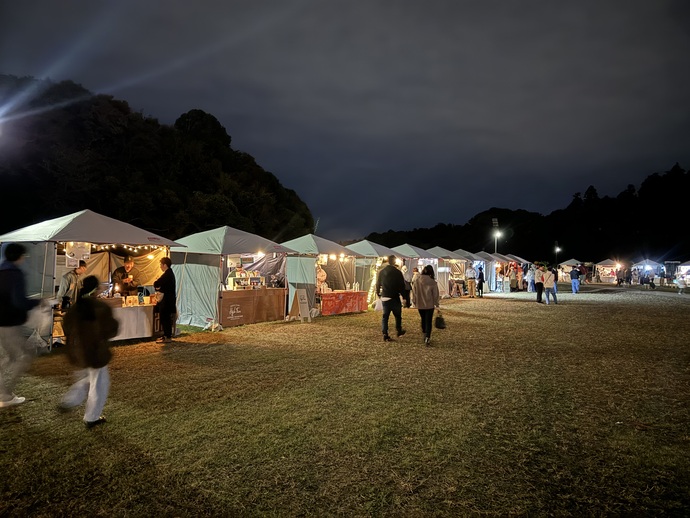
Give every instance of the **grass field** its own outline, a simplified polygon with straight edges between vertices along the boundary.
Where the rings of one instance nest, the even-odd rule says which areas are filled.
[[[434,331],[431,348],[423,347],[416,310],[404,310],[405,336],[390,345],[381,340],[379,312],[318,318],[312,323],[284,322],[246,326],[217,333],[186,333],[168,346],[145,342],[114,347],[106,424],[87,431],[81,422],[83,409],[64,416],[55,407],[71,382],[71,370],[61,350],[39,357],[16,391],[29,400],[19,407],[0,410],[0,516],[448,516],[487,515],[576,516],[609,515],[688,516],[690,507],[690,296],[630,289],[560,294],[559,305],[537,305],[528,293],[489,295],[483,299],[454,299],[441,303],[449,328]]]

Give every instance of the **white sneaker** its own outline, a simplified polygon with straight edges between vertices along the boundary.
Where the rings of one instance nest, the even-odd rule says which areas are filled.
[[[25,402],[25,397],[21,397],[14,395],[12,399],[7,401],[0,401],[0,408],[13,406],[21,404]]]

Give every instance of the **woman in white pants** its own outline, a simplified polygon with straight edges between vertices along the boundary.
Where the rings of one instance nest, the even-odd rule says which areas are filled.
[[[65,316],[63,326],[65,331],[68,357],[71,363],[80,369],[76,374],[78,379],[70,388],[63,398],[60,409],[64,411],[72,409],[79,405],[86,399],[84,422],[88,429],[107,421],[101,414],[109,392],[110,378],[107,366],[112,356],[109,347],[109,339],[117,334],[119,325],[108,305],[92,296],[100,283],[94,275],[84,279],[79,299],[69,310]]]

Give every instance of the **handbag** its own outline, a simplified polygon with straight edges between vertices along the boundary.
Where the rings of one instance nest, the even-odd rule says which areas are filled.
[[[446,323],[444,318],[439,309],[435,318],[434,324],[437,329],[445,329],[446,327]]]
[[[380,297],[377,297],[376,302],[375,300],[374,307],[375,311],[381,311],[383,310],[383,306],[382,301]]]

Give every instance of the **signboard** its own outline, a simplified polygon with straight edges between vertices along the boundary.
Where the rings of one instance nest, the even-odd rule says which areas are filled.
[[[290,316],[295,316],[299,315],[300,320],[303,321],[304,318],[307,318],[308,322],[311,322],[311,317],[307,293],[305,289],[296,289],[295,294],[290,312],[289,311]]]
[[[78,268],[80,260],[88,261],[90,258],[90,252],[91,248],[90,243],[82,242],[68,242],[65,244],[66,264],[67,268]]]

